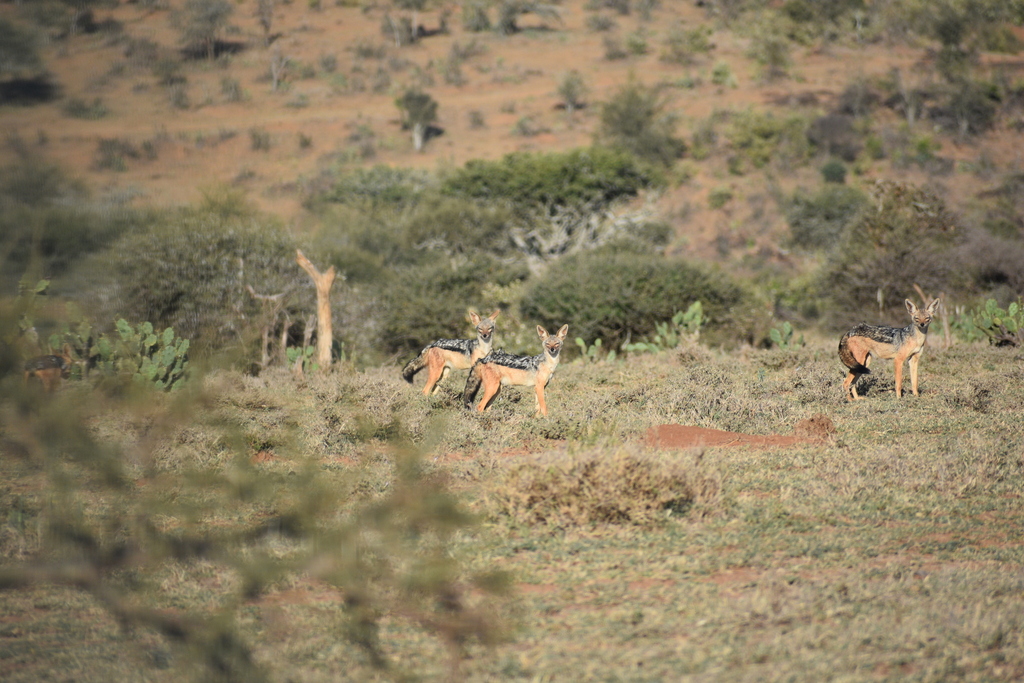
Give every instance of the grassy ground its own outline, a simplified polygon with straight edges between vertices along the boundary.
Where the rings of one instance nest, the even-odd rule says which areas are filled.
[[[451,535],[446,552],[469,574],[500,569],[512,576],[512,591],[486,608],[504,624],[498,644],[468,644],[457,669],[468,680],[582,680],[615,681],[706,680],[1020,680],[1024,675],[1024,429],[1024,356],[1017,350],[970,346],[928,350],[922,366],[921,396],[895,399],[891,364],[879,362],[863,383],[868,398],[850,406],[841,400],[842,369],[829,343],[817,348],[721,356],[698,347],[623,363],[565,363],[548,389],[549,419],[534,419],[532,394],[509,387],[483,417],[459,408],[460,375],[450,378],[437,396],[426,398],[400,380],[395,367],[295,381],[285,374],[253,379],[220,372],[207,378],[207,410],[164,431],[153,429],[152,414],[110,414],[91,423],[91,434],[120,443],[148,476],[177,480],[177,496],[215,499],[214,493],[189,491],[184,482],[191,467],[231,471],[222,425],[240,424],[233,437],[250,457],[252,481],[280,495],[314,461],[321,483],[345,491],[342,502],[384,496],[394,475],[394,443],[414,443],[424,469],[479,515],[477,524]],[[237,631],[272,681],[449,680],[454,676],[450,650],[396,609],[382,615],[380,639],[390,670],[375,670],[364,652],[343,637],[342,593],[305,573],[282,574],[259,597],[239,597],[240,573],[212,559],[150,566],[136,577],[155,606],[170,611],[212,612],[227,605]],[[122,629],[90,595],[71,588],[41,584],[0,593],[0,666],[5,681],[209,679],[186,648],[172,645],[148,628]],[[523,469],[610,472],[620,462],[621,495],[644,496],[638,480],[704,486],[701,500],[616,524],[553,514],[544,522],[496,502],[524,494]],[[52,512],[52,473],[5,447],[0,495],[5,521],[1,546],[8,566],[46,546],[43,522]],[[718,448],[656,451],[642,445],[643,433],[657,424],[674,423],[758,434],[789,434],[797,421],[821,412],[834,422],[834,439],[782,448]],[[579,486],[547,489],[557,508],[570,510],[601,482],[580,477]],[[254,519],[265,512],[257,502],[212,512],[207,527]],[[101,518],[117,507],[83,492],[83,515]],[[57,400],[81,403],[85,387],[67,386]],[[285,556],[299,551],[283,542],[267,551]],[[615,486],[601,489],[604,502],[617,505]]]

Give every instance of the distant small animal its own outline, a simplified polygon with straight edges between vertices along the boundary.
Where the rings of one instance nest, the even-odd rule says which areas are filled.
[[[33,357],[24,363],[24,378],[26,385],[34,378],[38,379],[46,392],[53,393],[60,385],[61,379],[69,376],[72,361],[71,348],[65,344],[60,355],[44,355]]]
[[[496,320],[501,310],[496,310],[489,316],[481,318],[476,312],[470,311],[469,316],[476,329],[477,339],[439,339],[426,346],[417,357],[407,363],[402,372],[402,377],[411,384],[416,373],[425,367],[429,371],[423,391],[424,396],[436,393],[439,388],[439,382],[447,377],[451,369],[470,369],[474,363],[491,352]]]
[[[519,356],[499,350],[494,351],[475,363],[470,372],[463,396],[464,406],[470,410],[479,388],[483,386],[483,396],[477,407],[477,412],[485,412],[503,385],[528,386],[535,386],[536,406],[536,415],[548,416],[544,390],[551,379],[558,364],[561,349],[568,331],[568,325],[563,325],[556,334],[551,335],[541,326],[537,326],[537,332],[542,342],[543,352],[536,356]]]
[[[895,391],[898,398],[902,396],[903,365],[909,361],[912,393],[918,397],[918,367],[922,351],[925,345],[929,325],[938,307],[939,299],[934,299],[923,311],[907,298],[905,303],[912,320],[911,324],[905,327],[876,326],[863,323],[854,326],[840,339],[838,352],[840,359],[850,370],[843,384],[844,395],[849,402],[862,398],[857,394],[856,383],[859,377],[870,372],[868,367],[872,356],[887,360],[892,359],[895,364]]]

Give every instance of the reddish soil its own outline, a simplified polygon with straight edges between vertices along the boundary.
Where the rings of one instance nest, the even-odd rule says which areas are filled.
[[[656,448],[673,449],[731,446],[741,446],[763,448],[780,447],[819,442],[829,439],[835,432],[835,428],[831,420],[825,415],[818,414],[798,423],[794,431],[794,435],[755,435],[691,426],[668,424],[659,425],[648,430],[644,440],[646,444]]]
[[[927,48],[885,44],[794,47],[791,77],[764,83],[747,51],[748,39],[720,28],[704,9],[688,2],[661,3],[651,24],[632,16],[615,18],[616,28],[606,33],[587,29],[587,0],[566,0],[558,5],[561,21],[522,17],[522,33],[507,37],[464,31],[457,12],[448,18],[451,34],[433,34],[412,46],[395,49],[381,33],[383,5],[350,6],[346,3],[277,3],[273,19],[274,43],[267,48],[254,11],[237,6],[226,38],[241,45],[239,54],[215,62],[185,61],[180,68],[189,102],[177,108],[151,65],[133,63],[124,52],[131,41],[152,41],[168,55],[176,55],[182,39],[171,18],[183,0],[157,4],[122,3],[94,8],[96,22],[115,20],[123,26],[122,35],[84,34],[47,42],[41,51],[47,69],[61,88],[62,97],[48,104],[0,109],[6,138],[23,143],[0,145],[0,166],[20,162],[19,148],[58,164],[100,196],[130,198],[133,203],[164,207],[196,202],[211,188],[228,184],[296,230],[316,230],[318,221],[301,206],[305,190],[320,174],[376,164],[429,169],[458,166],[471,159],[496,159],[509,152],[559,150],[589,144],[600,123],[600,104],[631,78],[663,87],[670,111],[679,117],[679,134],[689,141],[694,128],[714,111],[754,109],[786,115],[798,110],[812,117],[829,111],[846,85],[855,79],[880,77],[897,67],[915,82],[929,71]],[[731,175],[723,152],[709,159],[691,165],[692,180],[666,190],[656,201],[657,213],[677,231],[671,251],[714,260],[742,257],[765,252],[784,262],[793,258],[776,247],[787,223],[769,200],[761,174]],[[421,82],[439,104],[438,126],[444,132],[416,154],[394,103],[397,92]],[[1020,160],[1020,134],[1008,124],[969,144],[938,133],[942,157],[972,163],[983,157],[1000,168]],[[670,64],[659,59],[668,29],[675,25],[715,27],[712,51],[692,65]],[[558,82],[571,69],[581,73],[588,89],[587,106],[570,117],[559,107]],[[150,152],[125,159],[125,171],[98,167],[100,141],[114,139]],[[648,53],[619,60],[605,59],[605,38],[621,41],[634,32],[648,36]],[[953,204],[962,204],[989,184],[971,174],[959,174],[945,187]],[[879,163],[866,170],[864,180],[887,175],[918,183],[933,180],[923,170]],[[816,162],[774,177],[782,190],[821,182]],[[71,98],[89,103],[99,99],[110,112],[96,121],[71,117],[63,109]],[[283,85],[274,93],[267,76],[275,50],[290,61]],[[470,53],[461,66],[461,81],[445,82],[443,64],[457,47]],[[716,86],[709,81],[712,66],[729,63],[737,87]],[[727,185],[737,199],[718,210],[708,207],[708,192]],[[880,130],[897,129],[904,122],[884,107],[872,116]],[[1024,68],[1020,56],[985,57],[1013,72]],[[440,10],[419,13],[419,21],[430,31],[441,25]],[[261,131],[270,136],[270,149],[254,149],[250,134]],[[364,157],[352,135],[360,131],[374,140]],[[0,16],[18,18],[20,3],[1,3]],[[240,101],[231,101],[223,91],[230,80],[243,92]],[[382,47],[385,58],[360,56],[359,46]],[[517,123],[530,120],[536,135],[517,134]],[[390,80],[386,87],[370,88],[378,70]],[[337,61],[330,73],[322,65],[326,57]],[[368,82],[364,89],[351,86],[357,80]],[[677,86],[689,78],[694,87]],[[473,125],[474,113],[485,125]]]

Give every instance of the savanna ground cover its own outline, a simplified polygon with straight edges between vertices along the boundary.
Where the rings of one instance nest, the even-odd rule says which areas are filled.
[[[1022,678],[1020,516],[1024,219],[1021,7],[992,0],[695,3],[613,0],[460,2],[171,2],[41,2],[0,4],[0,593],[0,676],[5,680],[878,680],[1018,680]],[[534,419],[531,392],[508,388],[484,416],[463,410],[458,373],[429,399],[399,379],[400,365],[431,339],[464,336],[466,309],[499,310],[498,346],[536,354],[535,325],[570,326],[570,340],[549,393],[550,418]],[[863,402],[844,403],[835,341],[853,322],[906,323],[903,299],[945,295],[922,366],[922,396],[894,399],[891,364],[875,362]],[[321,270],[334,268],[332,368],[317,368],[313,287],[294,261],[300,247]],[[75,362],[61,390],[49,397],[22,383],[23,360],[67,346]],[[704,445],[674,438],[723,429]]]
[[[866,400],[843,403],[832,342],[803,348],[720,355],[697,347],[617,361],[566,363],[549,387],[550,419],[533,419],[531,393],[509,387],[484,416],[461,408],[457,375],[434,397],[423,397],[391,368],[295,378],[283,373],[256,378],[222,371],[207,375],[201,397],[149,400],[130,409],[119,399],[95,400],[82,419],[95,447],[116,450],[125,482],[114,487],[101,458],[80,444],[75,465],[52,452],[69,422],[89,389],[72,381],[47,405],[5,403],[5,412],[21,411],[21,431],[8,430],[4,478],[4,581],[9,587],[21,562],[34,558],[22,589],[3,591],[1,653],[6,680],[168,680],[172,678],[303,680],[651,680],[1015,680],[1024,674],[1021,475],[1024,436],[1020,430],[1024,360],[1018,350],[967,344],[925,351],[921,396],[894,398],[891,368],[880,362],[864,382]],[[782,448],[656,448],[644,436],[659,424],[681,424],[766,435],[790,432],[796,423],[822,413],[836,431]],[[376,539],[357,547],[375,557],[357,578],[340,578],[346,536],[326,532],[346,516],[362,519]],[[111,557],[95,578],[66,574],[93,546],[138,555],[129,561]],[[143,510],[168,534],[159,551],[135,527]],[[421,526],[386,525],[366,507],[381,506]],[[360,585],[374,614],[360,622],[350,595]],[[188,537],[205,535],[222,550],[184,550]],[[54,519],[73,520],[77,536],[53,528]],[[121,626],[106,590],[118,596]],[[443,583],[449,604],[431,592]]]

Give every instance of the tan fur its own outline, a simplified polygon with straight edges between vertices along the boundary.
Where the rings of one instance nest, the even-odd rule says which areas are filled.
[[[428,396],[438,391],[440,382],[446,378],[451,370],[468,370],[479,360],[490,352],[492,345],[492,337],[488,336],[488,342],[480,341],[470,355],[433,346],[423,350],[420,356],[407,366],[407,373],[412,367],[416,368],[413,373],[423,367],[427,368],[427,380],[422,393]],[[483,318],[474,311],[469,311],[469,317],[478,334],[478,340],[485,329],[490,331],[488,335],[493,335],[494,323],[501,311],[496,309],[490,316]],[[411,372],[406,378],[411,382]]]
[[[839,352],[840,357],[850,370],[843,384],[844,395],[849,402],[860,399],[856,389],[856,380],[862,374],[867,374],[872,356],[885,360],[893,360],[895,367],[895,391],[898,398],[902,396],[903,369],[904,363],[909,363],[912,393],[918,397],[918,368],[922,351],[926,343],[928,327],[939,303],[938,299],[933,300],[923,311],[919,309],[908,298],[905,303],[913,323],[906,328],[878,327],[859,325],[851,329],[840,341]]]
[[[483,413],[497,395],[501,387],[506,385],[535,387],[536,415],[548,416],[544,390],[550,381],[557,366],[561,349],[568,330],[568,325],[564,325],[555,335],[550,335],[541,325],[536,328],[544,347],[543,358],[535,367],[527,368],[511,367],[494,362],[487,362],[487,357],[474,365],[469,382],[483,387],[483,397],[475,410]]]
[[[72,363],[71,350],[69,346],[65,344],[60,355],[47,355],[39,356],[29,359],[25,364],[24,380],[26,385],[34,378],[38,379],[46,392],[51,393],[57,390],[60,386],[62,378],[69,376],[70,367]]]

